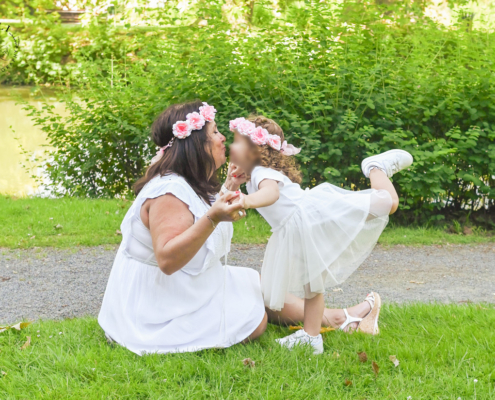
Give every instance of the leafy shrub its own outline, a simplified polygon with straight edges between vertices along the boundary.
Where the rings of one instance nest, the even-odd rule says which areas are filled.
[[[148,37],[146,46],[141,43],[131,72],[125,58],[120,60],[110,87],[108,63],[96,72],[86,72],[91,91],[82,90],[81,103],[70,103],[72,117],[64,123],[38,116],[37,121],[43,125],[56,149],[49,170],[52,180],[72,193],[93,196],[126,195],[133,180],[140,176],[153,151],[147,138],[148,127],[160,110],[173,102],[198,98],[215,105],[219,111],[218,122],[222,132],[227,132],[229,118],[255,113],[262,113],[277,120],[294,144],[304,147],[300,159],[306,185],[313,186],[326,180],[351,190],[369,187],[359,168],[362,157],[397,147],[410,151],[416,159],[410,170],[394,176],[407,220],[442,218],[444,213],[482,209],[488,213],[494,210],[495,130],[493,64],[495,60],[494,33],[444,28],[419,15],[416,23],[396,12],[389,22],[380,17],[380,10],[356,2],[351,9],[332,8],[318,1],[300,12],[294,23],[280,24],[256,30],[235,30],[218,18],[204,28],[188,27],[175,30],[157,30]]]
[[[149,128],[152,117],[156,112],[156,105],[151,102],[140,101],[135,103],[136,98],[145,99],[137,94],[135,86],[115,85],[111,87],[94,85],[95,91],[79,92],[77,99],[67,99],[67,107],[70,111],[70,116],[63,117],[55,113],[53,105],[45,105],[40,112],[31,106],[27,106],[37,121],[47,133],[51,144],[55,147],[55,151],[48,151],[48,160],[42,164],[52,182],[52,189],[55,194],[64,194],[73,196],[102,197],[124,196],[131,194],[133,182],[141,175],[153,150],[149,145]]]

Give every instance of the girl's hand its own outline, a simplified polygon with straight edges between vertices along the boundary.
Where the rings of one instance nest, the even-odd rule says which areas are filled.
[[[229,163],[227,174],[227,178],[225,182],[225,186],[231,191],[238,190],[241,184],[245,183],[247,180],[247,176],[243,170],[239,167],[232,163]]]
[[[242,205],[243,209],[247,210],[247,209],[251,208],[249,204],[249,197],[248,195],[244,195],[241,191],[238,202]]]
[[[239,220],[243,218],[246,214],[242,206],[239,201],[238,202],[241,192],[237,191],[235,192],[229,192],[220,196],[220,198],[215,202],[207,213],[214,222],[216,224],[223,221],[234,222]]]

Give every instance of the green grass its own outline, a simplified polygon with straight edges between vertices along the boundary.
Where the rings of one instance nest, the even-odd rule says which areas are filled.
[[[116,233],[131,202],[119,200],[102,200],[71,198],[53,199],[31,198],[16,198],[2,196],[0,200],[0,224],[2,231],[0,238],[0,247],[15,248],[24,248],[49,246],[65,248],[76,246],[114,245],[120,243],[122,237]],[[495,236],[480,229],[476,229],[469,235],[447,233],[445,229],[437,228],[414,228],[396,227],[391,224],[386,229],[380,239],[380,243],[386,245],[401,245],[464,244],[495,242]],[[266,243],[271,234],[269,225],[254,211],[250,211],[247,218],[235,224],[233,243],[254,244]],[[58,224],[62,228],[55,228]],[[462,227],[458,228],[462,233]]]
[[[0,370],[7,374],[0,374],[0,396],[3,400],[12,399],[240,399],[405,399],[409,396],[413,399],[495,399],[495,368],[493,356],[495,352],[495,309],[493,305],[434,305],[415,304],[404,306],[384,306],[382,314],[381,334],[377,337],[331,332],[325,334],[325,354],[316,357],[303,347],[292,352],[279,348],[273,339],[291,333],[288,329],[271,325],[259,341],[222,350],[208,350],[196,353],[138,356],[120,347],[111,347],[106,344],[103,333],[94,318],[88,318],[59,321],[40,321],[19,332],[10,330],[0,334]],[[255,361],[255,368],[245,367],[241,361],[248,357]],[[356,353],[367,352],[368,361],[361,364]],[[29,335],[32,339],[31,346],[24,350],[19,349]],[[401,364],[396,368],[388,358],[394,354]],[[372,368],[372,360],[378,364],[379,372],[376,377]],[[346,387],[345,380],[351,381],[352,385]]]
[[[0,197],[0,226],[2,226],[2,233],[0,237],[0,247],[17,248],[39,247],[48,246],[67,248],[79,245],[86,246],[93,246],[107,244],[119,244],[122,237],[116,233],[126,212],[130,205],[130,201],[112,200],[65,198],[57,199]],[[62,228],[55,228],[58,224]]]

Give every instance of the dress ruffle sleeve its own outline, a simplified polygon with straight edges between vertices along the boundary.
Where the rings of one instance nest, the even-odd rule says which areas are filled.
[[[254,190],[259,190],[259,184],[266,179],[276,180],[280,189],[284,186],[284,180],[287,178],[280,172],[270,168],[260,167],[256,167],[251,174],[250,182]]]
[[[194,191],[184,179],[173,174],[154,178],[145,186],[122,222],[121,230],[123,234],[123,250],[130,257],[147,264],[157,266],[149,231],[141,221],[140,212],[142,206],[146,200],[157,198],[164,195],[170,194],[186,204],[194,217],[195,223],[211,208]],[[223,248],[215,244],[219,241],[214,239],[220,234],[219,229],[233,230],[232,226],[219,226],[205,242],[205,248],[198,252],[188,264],[181,269],[182,272],[192,275],[197,275],[210,267],[213,259],[217,259],[229,251],[230,246],[226,244]],[[222,225],[233,224],[226,222],[221,222]],[[127,232],[133,232],[130,236]]]

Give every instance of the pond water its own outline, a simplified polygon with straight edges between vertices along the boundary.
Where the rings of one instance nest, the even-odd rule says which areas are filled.
[[[64,108],[62,104],[57,102],[53,92],[46,91],[40,92],[35,96],[31,94],[32,90],[28,87],[14,88],[0,85],[0,194],[7,194],[19,196],[26,196],[40,193],[40,189],[32,175],[40,175],[35,163],[29,160],[42,156],[47,147],[47,139],[45,133],[33,124],[32,120],[22,108],[22,104],[16,104],[21,98],[41,109],[43,101],[48,101],[55,105],[58,112],[62,112]],[[21,167],[24,163],[26,168]]]

